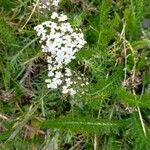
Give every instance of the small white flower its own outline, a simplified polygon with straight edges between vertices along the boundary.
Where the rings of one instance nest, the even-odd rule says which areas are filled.
[[[51,28],[51,30],[55,30],[57,27],[57,23],[53,22],[52,22],[50,26]]]
[[[47,84],[47,88],[51,88],[51,84]]]
[[[66,15],[61,14],[58,18],[60,22],[63,22],[67,20],[68,19]]]
[[[80,93],[85,94],[85,92],[83,91]]]
[[[52,58],[48,56],[47,58],[47,62],[50,63],[52,63]]]
[[[62,80],[58,78],[54,78],[53,82],[58,85],[61,85],[62,81]]]
[[[57,7],[60,1],[61,0],[53,0],[53,3],[52,4]]]
[[[60,72],[56,72],[55,75],[56,78],[60,78],[63,77],[62,73]]]
[[[87,85],[89,85],[89,82],[84,83]]]
[[[72,83],[77,84],[77,82],[75,81]]]
[[[72,87],[70,90],[69,88],[70,95],[75,95],[76,93],[76,92]]]
[[[51,71],[49,71],[48,74],[49,77],[53,77],[54,75],[55,74]]]
[[[52,19],[54,19],[58,18],[58,13],[57,12],[53,12],[51,16]]]
[[[50,88],[53,89],[57,89],[58,87],[56,83],[52,82],[50,85]]]
[[[72,75],[71,70],[68,68],[66,68],[65,71],[65,75],[68,76],[68,77]]]
[[[46,79],[45,82],[47,83],[51,83],[51,80],[50,79]]]
[[[79,80],[81,80],[81,77],[76,78]]]
[[[83,83],[81,83],[82,88],[85,84]]]
[[[63,86],[62,88],[62,92],[63,94],[67,94],[69,91],[67,86]]]
[[[66,78],[65,80],[66,82],[66,84],[69,88],[73,83],[70,78]]]
[[[46,21],[42,23],[42,26],[46,25],[44,26],[49,27],[50,27],[51,21]]]
[[[46,2],[46,5],[49,6],[50,4],[50,2]]]

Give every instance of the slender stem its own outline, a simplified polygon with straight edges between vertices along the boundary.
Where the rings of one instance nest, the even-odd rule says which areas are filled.
[[[25,23],[21,29],[22,30],[27,24],[31,18],[39,2],[39,0],[37,0],[35,5],[29,17],[26,21]]]
[[[94,136],[94,150],[99,150],[98,141],[98,135],[96,133]],[[100,118],[101,108],[100,106],[97,119],[99,119]],[[102,106],[102,102],[101,100],[101,104]]]
[[[137,106],[138,114],[139,114],[140,122],[141,122],[141,126],[142,126],[143,132],[145,137],[147,137],[145,126],[144,124],[143,118],[139,107]],[[133,94],[136,95],[134,88],[132,91],[133,91]],[[141,97],[142,97],[143,94],[143,92],[142,92]],[[142,90],[142,91],[144,91]]]
[[[124,54],[125,60],[125,64],[124,73],[125,71],[124,76],[124,82],[122,83],[125,83],[127,78],[127,55],[126,44],[125,40],[124,41],[123,39],[123,44]],[[121,34],[123,37],[125,39],[125,33],[126,23],[124,23],[123,29],[121,33]]]
[[[120,39],[122,39],[123,40],[125,45],[128,45],[128,47],[131,51],[133,57],[134,65],[132,69],[132,83],[134,83],[136,74],[136,66],[137,64],[136,53],[134,49],[128,40],[127,41],[124,35],[123,37],[125,29],[125,24],[123,28],[123,29],[121,33],[120,35],[119,33]],[[137,109],[139,116],[141,124],[145,138],[147,136],[146,133],[146,131],[144,123],[141,112],[139,107],[137,107]],[[136,95],[134,87],[132,88],[132,92],[135,96]],[[125,53],[125,58],[126,56],[125,61],[125,65],[127,65],[126,62],[127,64],[126,50]],[[126,77],[126,69],[125,71],[125,74],[124,81]]]

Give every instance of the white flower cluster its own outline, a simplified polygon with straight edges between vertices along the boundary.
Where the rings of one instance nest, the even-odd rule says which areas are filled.
[[[41,13],[43,13],[43,10],[51,10],[53,8],[54,9],[58,7],[60,0],[39,0],[38,7]],[[36,3],[36,2],[34,2],[33,4],[35,7]]]
[[[46,80],[47,86],[48,88],[53,89],[61,89],[63,94],[67,94],[74,95],[76,92],[72,87],[74,83],[72,80],[72,74],[71,70],[67,67],[66,67],[74,58],[75,60],[75,53],[77,52],[85,45],[86,41],[84,40],[84,36],[82,32],[79,30],[75,29],[75,30],[71,27],[70,23],[67,22],[67,16],[63,14],[58,14],[57,12],[53,12],[51,16],[51,21],[46,21],[39,25],[34,28],[37,32],[37,36],[41,37],[39,42],[42,44],[42,51],[46,53],[47,54],[48,70],[48,75],[49,79]]]

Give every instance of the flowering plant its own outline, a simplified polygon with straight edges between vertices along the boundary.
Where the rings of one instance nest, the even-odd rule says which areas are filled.
[[[80,29],[73,29],[68,21],[68,17],[65,14],[54,11],[51,16],[51,21],[46,21],[38,25],[34,28],[37,32],[37,36],[39,36],[42,49],[42,51],[46,53],[47,54],[48,70],[48,77],[50,77],[44,81],[47,83],[47,87],[51,89],[57,89],[57,88],[61,89],[61,90],[63,94],[68,94],[73,95],[77,92],[73,89],[73,84],[77,83],[76,82],[72,80],[72,72],[67,66],[74,58],[75,60],[75,53],[79,51],[86,43],[85,39],[84,41],[84,36]],[[51,4],[58,8],[58,6],[59,0],[55,0],[51,1]],[[41,8],[47,8],[45,7],[50,5],[49,1],[44,0],[41,4],[43,4],[44,7]]]

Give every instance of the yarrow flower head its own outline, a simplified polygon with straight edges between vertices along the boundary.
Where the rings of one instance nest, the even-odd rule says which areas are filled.
[[[57,9],[59,5],[60,0],[39,0],[38,5],[38,7],[41,13],[43,13],[44,9],[45,10]],[[32,4],[35,6],[36,5],[36,1]]]
[[[63,94],[68,94],[72,95],[76,94],[76,90],[73,89],[73,84],[76,82],[73,82],[73,75],[72,71],[66,66],[74,59],[75,59],[75,53],[79,51],[86,43],[85,39],[84,41],[84,36],[80,29],[76,29],[74,30],[71,26],[69,22],[66,21],[68,20],[67,16],[62,13],[60,14],[56,12],[53,12],[51,16],[51,21],[46,21],[39,25],[38,25],[34,28],[37,32],[37,36],[41,37],[39,42],[42,44],[42,51],[46,53],[47,54],[48,70],[48,79],[46,79],[47,87],[51,89],[59,89],[61,90]],[[59,2],[55,0],[55,3]]]

